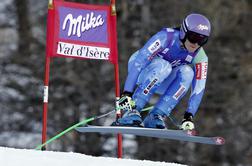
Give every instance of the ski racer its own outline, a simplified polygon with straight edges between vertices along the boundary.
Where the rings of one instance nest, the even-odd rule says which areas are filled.
[[[166,128],[164,120],[171,112],[187,92],[190,86],[191,88],[191,94],[189,100],[187,109],[184,114],[184,118],[181,123],[181,129],[186,130],[193,130],[194,128],[193,118],[195,115],[201,102],[204,92],[207,76],[208,58],[202,46],[206,44],[210,35],[211,27],[209,20],[204,15],[194,13],[187,15],[180,27],[181,28],[164,28],[149,39],[145,45],[131,56],[128,62],[128,73],[123,92],[119,101],[119,106],[122,108],[123,116],[117,120],[117,125],[124,126],[139,126],[142,124],[148,128],[158,128],[162,129]],[[143,121],[140,112],[149,101],[153,94],[159,94],[160,98],[153,108]]]

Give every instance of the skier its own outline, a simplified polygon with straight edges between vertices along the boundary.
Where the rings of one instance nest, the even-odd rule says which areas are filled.
[[[128,75],[125,83],[124,90],[119,101],[119,106],[121,107],[123,114],[122,118],[118,118],[117,125],[128,126],[139,126],[142,124],[148,128],[166,128],[164,120],[183,97],[191,86],[192,88],[188,106],[181,124],[181,129],[186,130],[193,130],[194,128],[193,118],[197,111],[204,93],[205,86],[207,75],[208,59],[202,46],[207,43],[211,28],[209,20],[204,16],[200,14],[189,14],[183,21],[180,28],[164,28],[149,39],[145,45],[131,56],[128,62]],[[143,121],[142,120],[140,113],[153,94],[159,94],[160,96],[159,100]]]

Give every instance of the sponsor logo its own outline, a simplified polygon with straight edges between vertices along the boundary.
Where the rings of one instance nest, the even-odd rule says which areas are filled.
[[[206,25],[199,24],[197,27],[198,29],[203,31],[204,30],[209,30],[209,27]]]
[[[206,79],[207,78],[207,74],[208,64],[207,62],[203,63],[202,64],[202,79]]]
[[[71,35],[76,35],[79,37],[81,37],[82,34],[87,31],[103,25],[104,24],[104,20],[101,15],[99,15],[95,16],[94,12],[89,12],[91,13],[87,13],[85,16],[79,15],[78,17],[74,18],[72,14],[67,14],[63,22],[62,29],[63,31],[68,30],[68,34],[67,32],[68,37],[73,36]]]
[[[149,52],[153,54],[154,53],[158,51],[161,47],[161,41],[158,39],[152,43],[148,48],[148,50],[151,51]]]
[[[150,82],[146,88],[145,88],[143,93],[144,93],[146,96],[149,92],[153,87],[158,80],[156,77],[152,82]]]
[[[185,61],[190,62],[192,61],[193,57],[189,55],[188,54],[185,60]]]
[[[170,28],[166,28],[167,32],[174,32],[174,29]]]
[[[196,79],[200,80],[201,79],[206,79],[207,77],[207,73],[208,63],[206,62],[202,62],[204,63],[197,63],[196,66]]]
[[[76,57],[92,59],[97,59],[108,60],[109,58],[110,53],[110,49],[108,48],[101,47],[97,47],[82,45],[73,44],[62,42],[60,42],[58,43],[57,54],[62,55]]]
[[[107,11],[105,10],[89,10],[73,8],[65,7],[62,6],[58,8],[59,16],[59,38],[62,39],[78,41],[83,42],[91,42],[108,43],[108,26],[107,18],[108,20]]]
[[[169,48],[165,48],[162,52],[164,54],[166,54],[169,50]]]
[[[177,92],[173,95],[173,98],[176,100],[180,99],[179,98],[179,96],[180,98],[185,91],[187,89],[182,85],[181,85]]]
[[[196,79],[201,79],[201,78],[202,64],[201,63],[197,64],[196,65]]]

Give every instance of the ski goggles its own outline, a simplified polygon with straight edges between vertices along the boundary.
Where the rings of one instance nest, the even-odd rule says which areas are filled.
[[[208,37],[208,36],[203,35],[190,31],[188,31],[186,36],[188,40],[192,43],[197,43],[201,46],[202,46],[207,43]]]

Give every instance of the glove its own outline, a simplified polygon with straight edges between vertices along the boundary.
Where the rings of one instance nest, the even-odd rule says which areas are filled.
[[[132,93],[128,92],[123,92],[123,94],[122,94],[120,99],[119,100],[119,106],[120,108],[123,112],[130,111],[134,108],[135,108],[135,102],[133,101],[131,95],[132,97]]]
[[[193,115],[191,113],[187,112],[185,112],[184,117],[183,121],[182,119],[181,129],[184,130],[194,130],[195,128],[193,121]]]
[[[182,121],[181,128],[183,130],[194,130],[195,128],[194,123],[190,121],[184,121],[183,123]]]

